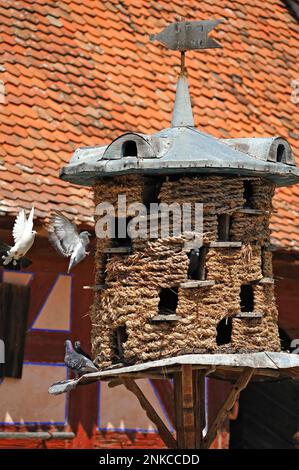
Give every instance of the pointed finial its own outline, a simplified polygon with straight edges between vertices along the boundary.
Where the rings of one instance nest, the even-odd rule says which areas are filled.
[[[177,84],[175,101],[172,119],[171,127],[194,127],[194,122],[192,109],[187,77],[185,73],[181,73]]]

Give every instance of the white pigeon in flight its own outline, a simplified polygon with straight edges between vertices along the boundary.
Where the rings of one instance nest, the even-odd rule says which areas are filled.
[[[18,261],[22,259],[32,246],[34,242],[35,236],[37,232],[33,230],[33,224],[34,208],[33,206],[27,220],[24,208],[21,210],[16,218],[13,229],[14,246],[10,247],[8,246],[7,252],[2,257],[2,264],[5,266],[9,265],[12,261],[13,266],[17,266]]]
[[[91,234],[87,231],[82,231],[79,235],[76,225],[71,222],[68,218],[58,211],[55,211],[51,214],[48,226],[49,240],[54,247],[58,252],[60,254],[65,257],[70,257],[70,260],[68,268],[68,274],[72,268],[85,258],[88,253],[86,249],[89,243],[89,237]]]

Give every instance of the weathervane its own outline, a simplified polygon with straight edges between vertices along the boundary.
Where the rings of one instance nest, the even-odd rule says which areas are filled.
[[[208,35],[211,30],[223,20],[205,20],[203,21],[180,21],[169,25],[158,34],[149,36],[151,41],[157,40],[171,50],[177,50],[181,52],[181,69],[179,79],[177,85],[176,95],[171,125],[173,127],[194,127],[194,122],[187,78],[185,64],[185,54],[187,50],[205,49],[212,48],[218,48],[222,47],[219,43]]]
[[[150,36],[151,41],[157,40],[171,50],[177,50],[181,52],[181,73],[185,73],[185,52],[188,50],[192,50],[214,48],[218,48],[223,47],[215,40],[208,36],[209,32],[223,20],[205,20],[203,21],[182,21],[170,24],[163,30],[160,33]]]

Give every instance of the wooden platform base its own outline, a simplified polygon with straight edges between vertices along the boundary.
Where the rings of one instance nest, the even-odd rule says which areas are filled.
[[[273,380],[288,377],[299,378],[299,356],[295,354],[267,352],[260,353],[238,354],[193,354],[158,360],[126,367],[117,366],[97,373],[87,374],[76,380],[70,380],[53,384],[49,389],[50,394],[66,393],[76,387],[100,380],[109,382],[109,387],[124,385],[128,390],[136,396],[141,406],[156,427],[167,448],[190,449],[208,449],[215,438],[217,432],[233,407],[241,392],[251,380]],[[168,397],[173,404],[173,411],[176,432],[174,437],[141,390],[135,380],[140,378],[163,379],[173,378],[173,396]],[[215,419],[204,437],[203,432],[206,425],[205,420],[205,379],[208,376],[225,379],[235,383]]]

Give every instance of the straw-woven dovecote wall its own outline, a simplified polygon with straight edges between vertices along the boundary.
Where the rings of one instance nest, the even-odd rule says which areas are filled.
[[[243,178],[232,176],[183,176],[178,178],[156,178],[156,187],[151,180],[153,196],[160,202],[172,203],[199,202],[204,203],[204,247],[200,251],[201,265],[194,279],[188,279],[189,257],[184,242],[184,236],[161,238],[155,240],[133,239],[130,245],[131,253],[106,253],[106,248],[118,246],[119,241],[111,239],[98,239],[96,257],[96,285],[104,287],[96,293],[91,312],[93,354],[98,366],[105,367],[118,362],[132,363],[191,353],[220,352],[276,351],[280,350],[272,273],[272,263],[269,236],[269,219],[274,188],[272,184],[260,178]],[[126,194],[128,203],[137,201],[144,202],[145,189],[148,185],[148,179],[140,176],[121,176],[100,181],[94,187],[96,205],[103,201],[109,201],[116,205],[118,194]],[[223,223],[228,231],[223,241]]]

